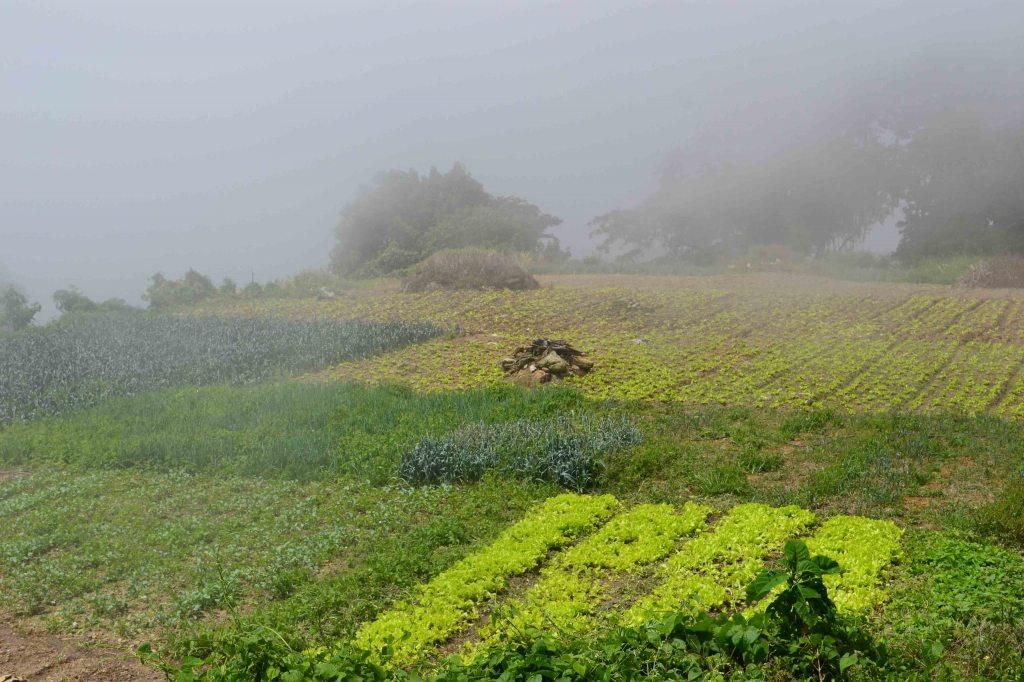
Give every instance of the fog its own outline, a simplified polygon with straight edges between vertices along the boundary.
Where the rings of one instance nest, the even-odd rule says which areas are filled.
[[[214,277],[266,280],[326,264],[340,210],[377,172],[391,168],[428,170],[461,161],[492,193],[520,195],[565,220],[558,232],[577,254],[591,250],[588,222],[601,213],[636,204],[654,189],[667,160],[698,138],[707,160],[761,155],[850,120],[861,101],[899,96],[909,78],[919,92],[940,86],[947,69],[956,70],[959,83],[992,77],[994,65],[1006,65],[1006,83],[1017,83],[1024,42],[1024,2],[695,2],[427,3],[57,2],[6,0],[0,8],[0,267],[46,305],[53,290],[73,283],[95,298],[118,296],[137,301],[149,275],[159,270],[175,276],[191,266]],[[718,147],[701,135],[725,123]]]

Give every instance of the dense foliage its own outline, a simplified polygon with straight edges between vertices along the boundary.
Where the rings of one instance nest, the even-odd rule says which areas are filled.
[[[991,122],[973,112],[953,111],[932,121],[914,134],[901,158],[902,167],[907,176],[901,241],[898,252],[901,257],[911,259],[944,254],[990,254],[1004,252],[1024,253],[1024,121]]]
[[[518,197],[493,196],[458,163],[445,174],[433,169],[425,177],[414,171],[391,171],[380,176],[346,208],[336,232],[338,243],[332,255],[332,265],[336,272],[348,274],[381,275],[405,268],[440,250],[467,247],[538,253],[546,250],[559,256],[558,242],[545,231],[561,222],[558,218],[544,213],[536,206]]]
[[[637,208],[615,210],[594,219],[594,234],[602,238],[605,250],[615,249],[634,259],[661,255],[703,264],[721,257],[736,257],[755,245],[780,244],[802,254],[820,254],[831,248],[855,244],[873,223],[884,218],[890,212],[894,189],[884,172],[894,151],[880,142],[870,129],[832,139],[815,146],[797,149],[759,163],[704,167],[698,170],[668,162],[658,189]]]
[[[611,452],[639,443],[642,439],[639,430],[629,421],[623,418],[592,419],[585,415],[561,415],[547,420],[517,420],[491,425],[471,425],[444,435],[425,437],[402,456],[398,475],[412,483],[439,483],[470,482],[479,480],[488,472],[497,472],[530,480],[550,481],[579,492],[595,486],[604,466],[604,457]]]
[[[0,423],[92,405],[107,397],[134,394],[164,386],[225,382],[249,383],[289,373],[321,368],[348,358],[363,357],[437,336],[441,331],[431,324],[401,322],[379,323],[258,319],[99,314],[73,318],[64,323],[0,338]]]
[[[53,295],[54,302],[58,310],[63,314],[74,314],[104,312],[130,312],[133,308],[125,300],[117,298],[111,298],[101,302],[94,301],[73,286],[67,289],[56,290]]]
[[[777,102],[762,102],[757,109],[726,113],[691,137],[664,160],[659,187],[638,207],[610,212],[594,219],[595,233],[615,252],[644,258],[661,255],[703,263],[718,257],[736,257],[761,244],[783,245],[800,254],[821,254],[824,250],[854,247],[874,222],[889,219],[900,228],[899,257],[906,262],[936,256],[1024,251],[1024,108],[1020,103],[1021,73],[992,58],[984,68],[971,68],[956,51],[907,65],[877,78],[844,80],[844,92],[826,107],[818,105],[780,115]]]
[[[42,307],[38,304],[30,304],[24,294],[12,285],[0,285],[0,331],[12,332],[21,330],[30,325]]]
[[[169,279],[161,273],[154,274],[150,279],[150,284],[145,293],[143,298],[149,302],[150,307],[157,310],[176,306],[194,305],[215,295],[218,290],[209,278],[191,269],[179,280]]]

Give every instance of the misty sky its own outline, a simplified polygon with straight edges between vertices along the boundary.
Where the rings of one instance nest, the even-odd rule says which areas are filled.
[[[656,183],[659,164],[669,151],[715,120],[734,119],[778,136],[842,99],[850,83],[939,46],[971,54],[1024,38],[1024,3],[942,2],[559,2],[173,2],[63,2],[4,0],[0,5],[0,261],[39,299],[71,283],[97,298],[116,295],[137,301],[148,276],[159,269],[174,277],[190,266],[216,277],[265,280],[326,264],[337,214],[358,188],[381,169],[446,167],[458,159],[493,193],[521,195],[565,220],[563,233],[578,250],[585,250],[586,223],[597,214],[639,201]]]

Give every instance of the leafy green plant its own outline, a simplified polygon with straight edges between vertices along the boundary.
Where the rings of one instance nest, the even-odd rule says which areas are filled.
[[[605,455],[616,450],[637,444],[641,441],[640,431],[631,421],[622,417],[592,418],[585,414],[569,414],[542,420],[516,420],[495,424],[473,424],[442,436],[427,436],[403,454],[399,469],[399,476],[410,483],[423,484],[477,481],[490,471],[532,480],[550,481],[579,492],[595,486],[603,469]]]
[[[433,324],[395,321],[387,322],[289,320],[268,318],[250,319],[128,314],[97,314],[75,317],[67,322],[0,338],[0,424],[91,406],[109,397],[131,395],[168,386],[225,382],[252,383],[298,372],[319,369],[348,358],[368,357],[405,344],[425,341],[443,333]]]
[[[792,661],[793,667],[820,679],[842,679],[849,668],[866,653],[878,656],[862,638],[851,633],[839,622],[836,605],[830,597],[825,582],[825,576],[838,575],[841,571],[840,566],[834,559],[821,555],[811,555],[805,543],[799,540],[789,540],[784,547],[785,571],[764,570],[751,582],[746,591],[748,602],[756,602],[770,595],[778,588],[782,588],[767,607],[765,614],[770,624],[776,629],[773,649],[782,653]]]
[[[371,652],[376,660],[399,666],[412,664],[427,654],[429,648],[466,626],[480,609],[480,600],[486,595],[502,590],[510,577],[534,567],[544,559],[548,552],[603,523],[617,511],[620,505],[612,495],[584,496],[568,493],[548,499],[501,535],[494,543],[457,563],[422,587],[411,601],[400,603],[360,629],[354,641],[355,645]]]

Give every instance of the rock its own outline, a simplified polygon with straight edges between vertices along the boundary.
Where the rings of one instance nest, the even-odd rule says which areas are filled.
[[[535,364],[540,368],[545,369],[556,375],[563,375],[568,372],[569,366],[565,360],[554,351],[551,351]]]
[[[533,388],[541,384],[551,382],[552,376],[548,371],[538,369],[532,371],[528,369],[523,369],[516,372],[509,377],[510,381],[525,388]]]
[[[594,368],[594,362],[583,357],[582,353],[563,341],[555,341],[544,339],[536,339],[529,344],[517,347],[511,355],[501,360],[500,364],[505,375],[515,383],[526,386],[534,386],[567,376],[583,376]]]

